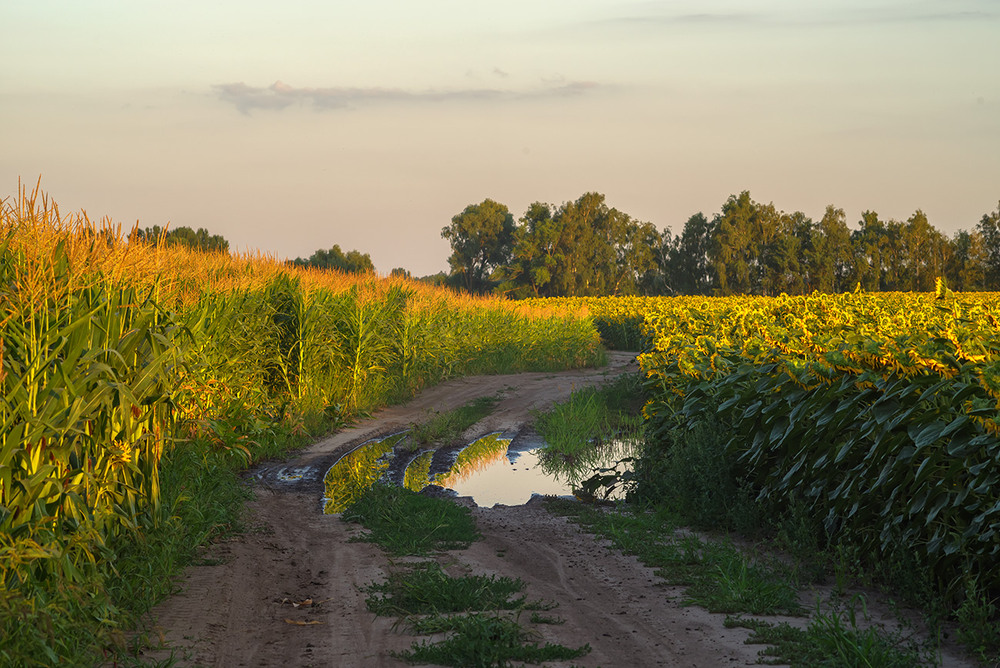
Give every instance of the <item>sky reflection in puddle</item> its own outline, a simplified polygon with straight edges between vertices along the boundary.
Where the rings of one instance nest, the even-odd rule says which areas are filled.
[[[479,507],[491,507],[497,504],[518,505],[525,503],[534,495],[570,496],[580,481],[592,475],[595,468],[614,466],[617,460],[634,455],[635,445],[627,442],[608,443],[589,455],[586,461],[574,466],[563,463],[553,463],[542,456],[542,443],[514,451],[508,451],[511,441],[496,433],[485,436],[459,451],[450,463],[435,462],[435,452],[429,451],[414,453],[406,448],[406,433],[367,442],[338,460],[325,475],[324,513],[340,513],[377,480],[402,485],[417,492],[432,483],[454,491],[460,496],[469,496]],[[393,477],[394,459],[399,473]]]

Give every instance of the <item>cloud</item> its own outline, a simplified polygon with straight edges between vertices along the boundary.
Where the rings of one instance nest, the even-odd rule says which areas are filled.
[[[728,26],[732,27],[765,25],[792,26],[814,25],[824,26],[921,23],[970,22],[996,19],[1000,14],[996,0],[967,0],[950,4],[934,1],[897,3],[878,0],[858,6],[835,6],[828,10],[817,8],[808,4],[794,5],[789,9],[779,10],[775,8],[766,14],[740,11],[723,11],[688,13],[677,11],[675,2],[649,2],[631,6],[633,11],[608,18],[600,22],[609,25],[640,27],[699,26],[710,28]]]
[[[433,89],[416,91],[394,88],[366,87],[355,87],[297,88],[278,80],[269,87],[253,87],[242,82],[212,85],[213,89],[220,99],[235,106],[241,113],[248,114],[254,110],[281,110],[294,105],[311,106],[319,110],[353,108],[365,105],[421,102],[482,101],[523,100],[574,96],[583,94],[600,87],[598,83],[586,81],[565,81],[560,79],[555,81],[545,81],[541,87],[522,91],[487,88],[472,88],[438,91]]]

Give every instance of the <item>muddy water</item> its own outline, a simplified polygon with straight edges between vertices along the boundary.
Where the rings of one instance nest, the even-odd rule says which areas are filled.
[[[479,507],[522,505],[536,495],[570,496],[582,480],[593,474],[595,469],[613,467],[618,460],[634,455],[635,445],[625,442],[614,442],[598,447],[573,461],[546,456],[542,441],[522,443],[516,448],[511,448],[511,440],[498,433],[487,435],[462,448],[438,450],[412,450],[405,432],[365,443],[336,462],[325,475],[324,513],[340,513],[376,481],[402,486],[418,492],[431,485],[443,488],[458,496],[471,497]]]

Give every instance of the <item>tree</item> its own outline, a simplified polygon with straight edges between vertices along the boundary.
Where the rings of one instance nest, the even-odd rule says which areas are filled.
[[[170,246],[182,246],[195,250],[206,252],[228,252],[229,243],[222,235],[212,235],[206,228],[199,228],[195,230],[186,226],[181,226],[173,229],[161,228],[158,224],[151,227],[143,229],[136,228],[134,233],[137,238],[155,246],[161,245]]]
[[[801,212],[790,214],[778,214],[777,230],[763,252],[764,268],[762,287],[764,294],[801,294],[805,291],[808,277],[806,270],[803,247],[808,241],[813,222]]]
[[[451,279],[454,285],[472,293],[482,294],[491,290],[495,284],[491,278],[494,270],[509,261],[514,241],[514,221],[506,206],[486,198],[482,203],[468,205],[463,212],[453,217],[451,225],[443,227],[441,235],[451,243],[452,253],[448,260],[451,271]]]
[[[553,217],[553,206],[539,202],[533,202],[521,218],[515,232],[511,259],[508,264],[498,269],[498,276],[501,281],[500,290],[513,298],[553,296],[552,277],[562,259],[561,251],[559,250],[560,230],[559,224]]]
[[[822,219],[810,230],[806,261],[809,268],[811,283],[808,289],[822,292],[835,293],[847,291],[854,287],[848,283],[852,259],[851,234],[846,222],[846,215],[843,209],[836,208],[832,205],[828,205]]]
[[[295,266],[299,266],[338,271],[346,273],[373,273],[375,268],[369,254],[363,254],[356,250],[351,250],[344,254],[339,245],[336,244],[328,250],[320,249],[314,252],[308,259],[298,258],[292,262]]]
[[[977,231],[969,232],[960,229],[954,236],[950,243],[951,251],[946,271],[949,286],[956,291],[977,291],[985,289],[987,258],[981,234]]]
[[[851,242],[853,259],[852,270],[849,277],[850,284],[859,285],[867,291],[880,291],[883,280],[884,267],[882,257],[886,242],[886,226],[878,217],[878,213],[871,211],[864,211],[858,229],[851,233]]]
[[[410,271],[402,267],[393,268],[390,272],[391,277],[406,279],[413,279],[412,275]]]
[[[902,232],[902,250],[904,270],[897,288],[923,292],[934,290],[935,278],[944,275],[944,259],[941,254],[945,239],[936,229],[931,226],[925,214],[919,208],[907,221]]]
[[[773,286],[765,286],[764,280],[769,253],[774,251],[775,247],[768,248],[777,234],[781,215],[772,204],[762,205],[752,201],[749,191],[743,191],[739,196],[731,195],[713,222],[716,229],[714,249],[714,261],[718,283],[718,289],[721,294],[766,294],[773,290]]]
[[[670,287],[678,294],[693,295],[710,295],[715,287],[715,277],[716,267],[713,261],[713,239],[715,235],[715,225],[706,218],[704,214],[700,212],[689,217],[681,233],[670,246],[668,266],[666,270]]]
[[[1000,290],[1000,203],[997,211],[983,215],[976,227],[977,231],[981,237],[985,259],[985,288],[991,290]]]

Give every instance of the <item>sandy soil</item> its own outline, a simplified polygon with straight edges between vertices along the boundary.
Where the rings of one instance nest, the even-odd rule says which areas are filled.
[[[374,436],[397,431],[426,418],[430,411],[454,409],[476,397],[505,393],[493,414],[466,432],[467,441],[494,430],[516,435],[527,431],[531,411],[566,399],[574,389],[604,381],[617,374],[636,371],[633,355],[613,352],[610,365],[604,369],[464,378],[426,390],[408,404],[385,409],[366,421],[313,445],[286,462],[265,464],[253,473],[254,500],[248,505],[250,533],[209,547],[202,564],[187,569],[180,583],[181,591],[154,609],[155,626],[183,666],[312,666],[369,667],[406,665],[387,654],[407,648],[416,640],[391,618],[377,618],[367,610],[359,588],[385,578],[390,561],[379,549],[367,543],[349,542],[357,527],[321,513],[322,475],[339,456]],[[760,647],[744,645],[748,630],[723,628],[723,616],[680,605],[680,591],[667,587],[633,557],[624,556],[534,503],[473,511],[483,538],[468,549],[441,556],[450,571],[500,574],[523,578],[528,598],[557,602],[552,613],[566,620],[563,625],[537,625],[545,640],[574,647],[589,643],[592,653],[570,663],[581,666],[719,666],[755,664]],[[160,650],[148,658],[167,656]]]

